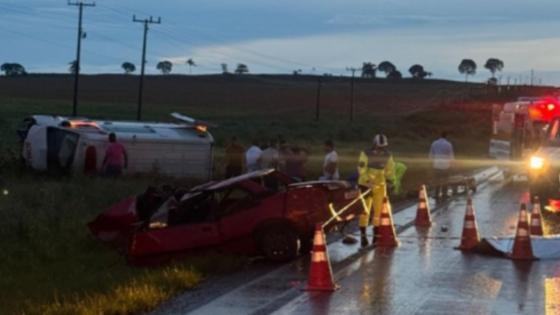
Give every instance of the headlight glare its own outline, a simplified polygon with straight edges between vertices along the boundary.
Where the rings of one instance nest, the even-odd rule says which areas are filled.
[[[544,159],[540,157],[536,156],[532,156],[530,160],[530,168],[536,170],[542,169],[544,165]]]

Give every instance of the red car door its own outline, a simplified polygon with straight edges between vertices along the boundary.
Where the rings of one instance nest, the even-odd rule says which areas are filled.
[[[219,228],[225,241],[232,241],[243,238],[250,238],[256,226],[268,218],[281,216],[283,207],[282,194],[264,191],[261,186],[256,190],[252,183],[240,183],[239,185],[232,187],[229,193],[224,198],[220,204]]]
[[[221,237],[216,223],[194,223],[148,230],[136,233],[131,246],[130,255],[135,256],[141,256],[155,254],[184,251],[198,248],[207,247],[221,243]]]

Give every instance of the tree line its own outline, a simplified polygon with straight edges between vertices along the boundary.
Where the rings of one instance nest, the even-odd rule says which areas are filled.
[[[400,79],[404,76],[391,61],[383,61],[377,65],[371,62],[363,62],[361,69],[361,78],[376,78],[378,71],[384,73],[387,79]],[[491,77],[487,83],[497,84],[497,80],[495,74],[503,69],[504,65],[503,61],[497,58],[489,58],[483,67],[491,72]],[[19,76],[28,74],[25,69],[20,63],[5,63],[0,66],[0,71],[4,72],[6,76]],[[468,77],[476,74],[477,66],[476,62],[471,59],[463,59],[458,66],[458,72],[465,75],[465,82],[468,82]],[[433,76],[431,72],[425,70],[423,66],[419,64],[414,64],[408,70],[412,78],[417,79],[422,79]],[[161,60],[156,65],[156,69],[163,74],[171,74],[173,67],[173,63],[168,60]],[[126,61],[122,63],[121,67],[125,74],[130,74],[136,71],[136,67],[134,63]],[[243,63],[238,63],[233,72],[235,74],[240,75],[249,73],[249,67]],[[192,74],[192,68],[198,66],[191,57],[185,63],[189,69],[189,74]],[[69,62],[69,72],[73,74],[76,72],[76,61]],[[229,74],[228,64],[222,62],[221,69],[223,74]],[[301,73],[301,70],[295,70],[292,74],[297,75]]]
[[[484,67],[491,72],[491,77],[488,81],[488,83],[493,84],[498,84],[497,80],[495,76],[496,72],[500,71],[504,68],[504,64],[502,60],[495,58],[489,58],[485,63]],[[477,66],[476,62],[471,59],[463,59],[458,67],[458,72],[465,75],[465,82],[467,82],[469,76],[476,74]]]
[[[0,71],[4,72],[6,76],[15,76],[26,75],[27,73],[24,67],[18,63],[5,63],[0,66]],[[160,71],[163,74],[171,74],[173,67],[173,63],[168,60],[161,60],[156,65],[156,69]],[[136,72],[136,64],[126,61],[121,64],[121,67],[126,75]],[[233,73],[239,75],[249,73],[249,69],[247,65],[243,63],[238,63]],[[191,57],[185,63],[189,69],[189,74],[192,74],[192,68],[198,66]],[[75,60],[68,63],[68,71],[73,75],[76,71],[77,64]],[[221,66],[223,74],[229,74],[228,65],[222,62]]]

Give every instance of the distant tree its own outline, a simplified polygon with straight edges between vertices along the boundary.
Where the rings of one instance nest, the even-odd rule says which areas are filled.
[[[396,70],[395,70],[391,72],[387,75],[388,80],[389,79],[393,79],[395,80],[402,79],[402,75],[400,71]]]
[[[124,62],[121,66],[122,68],[125,72],[125,74],[129,74],[135,71],[136,69],[135,65],[133,63],[129,62]]]
[[[504,67],[504,63],[500,59],[494,58],[489,58],[486,62],[485,66],[484,67],[490,71],[492,75],[492,78],[495,78],[495,74],[497,71],[501,71]]]
[[[302,73],[302,69],[296,69],[298,70],[293,70],[292,74],[295,76],[300,75]]]
[[[6,76],[15,76],[26,75],[27,73],[25,69],[21,64],[17,63],[5,63],[0,66],[0,71],[4,72]]]
[[[385,73],[386,77],[390,77],[388,76],[393,72],[397,70],[395,65],[388,61],[383,61],[378,65],[377,70]]]
[[[413,78],[418,79],[423,79],[429,75],[431,75],[431,73],[426,72],[423,67],[424,66],[417,64],[415,64],[409,68],[409,72],[412,76]]]
[[[244,63],[239,63],[236,68],[234,72],[236,74],[240,75],[244,74],[249,73],[249,69],[248,69],[247,65],[243,64]]]
[[[375,78],[376,76],[376,72],[377,68],[376,65],[370,62],[364,62],[362,66],[361,73],[361,77],[364,78]]]
[[[165,75],[169,74],[172,70],[173,65],[170,61],[166,60],[157,62],[156,69],[159,70]]]
[[[192,67],[196,67],[197,66],[193,59],[191,58],[189,58],[186,62],[187,66],[188,64],[189,70],[189,74],[192,74]]]
[[[476,72],[477,66],[475,62],[471,59],[463,59],[459,65],[458,70],[460,73],[465,75],[465,82],[469,81],[468,80],[468,76],[470,75],[474,75]]]
[[[74,61],[69,62],[69,67],[68,69],[71,74],[75,74],[76,72],[77,67],[77,63],[76,60],[72,60]]]
[[[227,63],[223,63],[221,64],[222,74],[228,74],[229,72]]]

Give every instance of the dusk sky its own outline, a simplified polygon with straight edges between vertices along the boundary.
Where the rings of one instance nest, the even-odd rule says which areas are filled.
[[[203,0],[98,0],[95,7],[84,9],[84,28],[88,37],[83,41],[82,70],[87,73],[122,72],[120,66],[125,61],[132,61],[139,69],[142,33],[142,24],[132,22],[132,15],[142,18],[151,15],[162,18],[162,24],[150,26],[147,71],[155,74],[155,65],[160,60],[168,59],[175,63],[173,73],[189,73],[185,61],[191,57],[199,66],[192,69],[195,74],[220,72],[220,63],[227,63],[231,71],[240,62],[247,64],[252,73],[289,73],[298,68],[305,73],[320,73],[347,74],[345,67],[358,67],[366,60],[376,64],[384,60],[392,61],[407,77],[409,66],[420,63],[437,78],[463,79],[456,69],[462,58],[473,58],[479,66],[474,81],[485,81],[490,73],[482,67],[488,57],[503,59],[506,67],[500,75],[503,84],[508,78],[528,82],[531,68],[535,70],[535,83],[560,84],[560,19],[560,3],[556,0],[518,0],[498,1],[476,0],[366,0],[286,0],[282,1],[254,0],[221,1]],[[28,72],[67,72],[68,63],[75,58],[77,7],[68,5],[62,0],[0,0],[0,35],[3,41],[0,57],[0,62],[18,62],[25,66]]]

